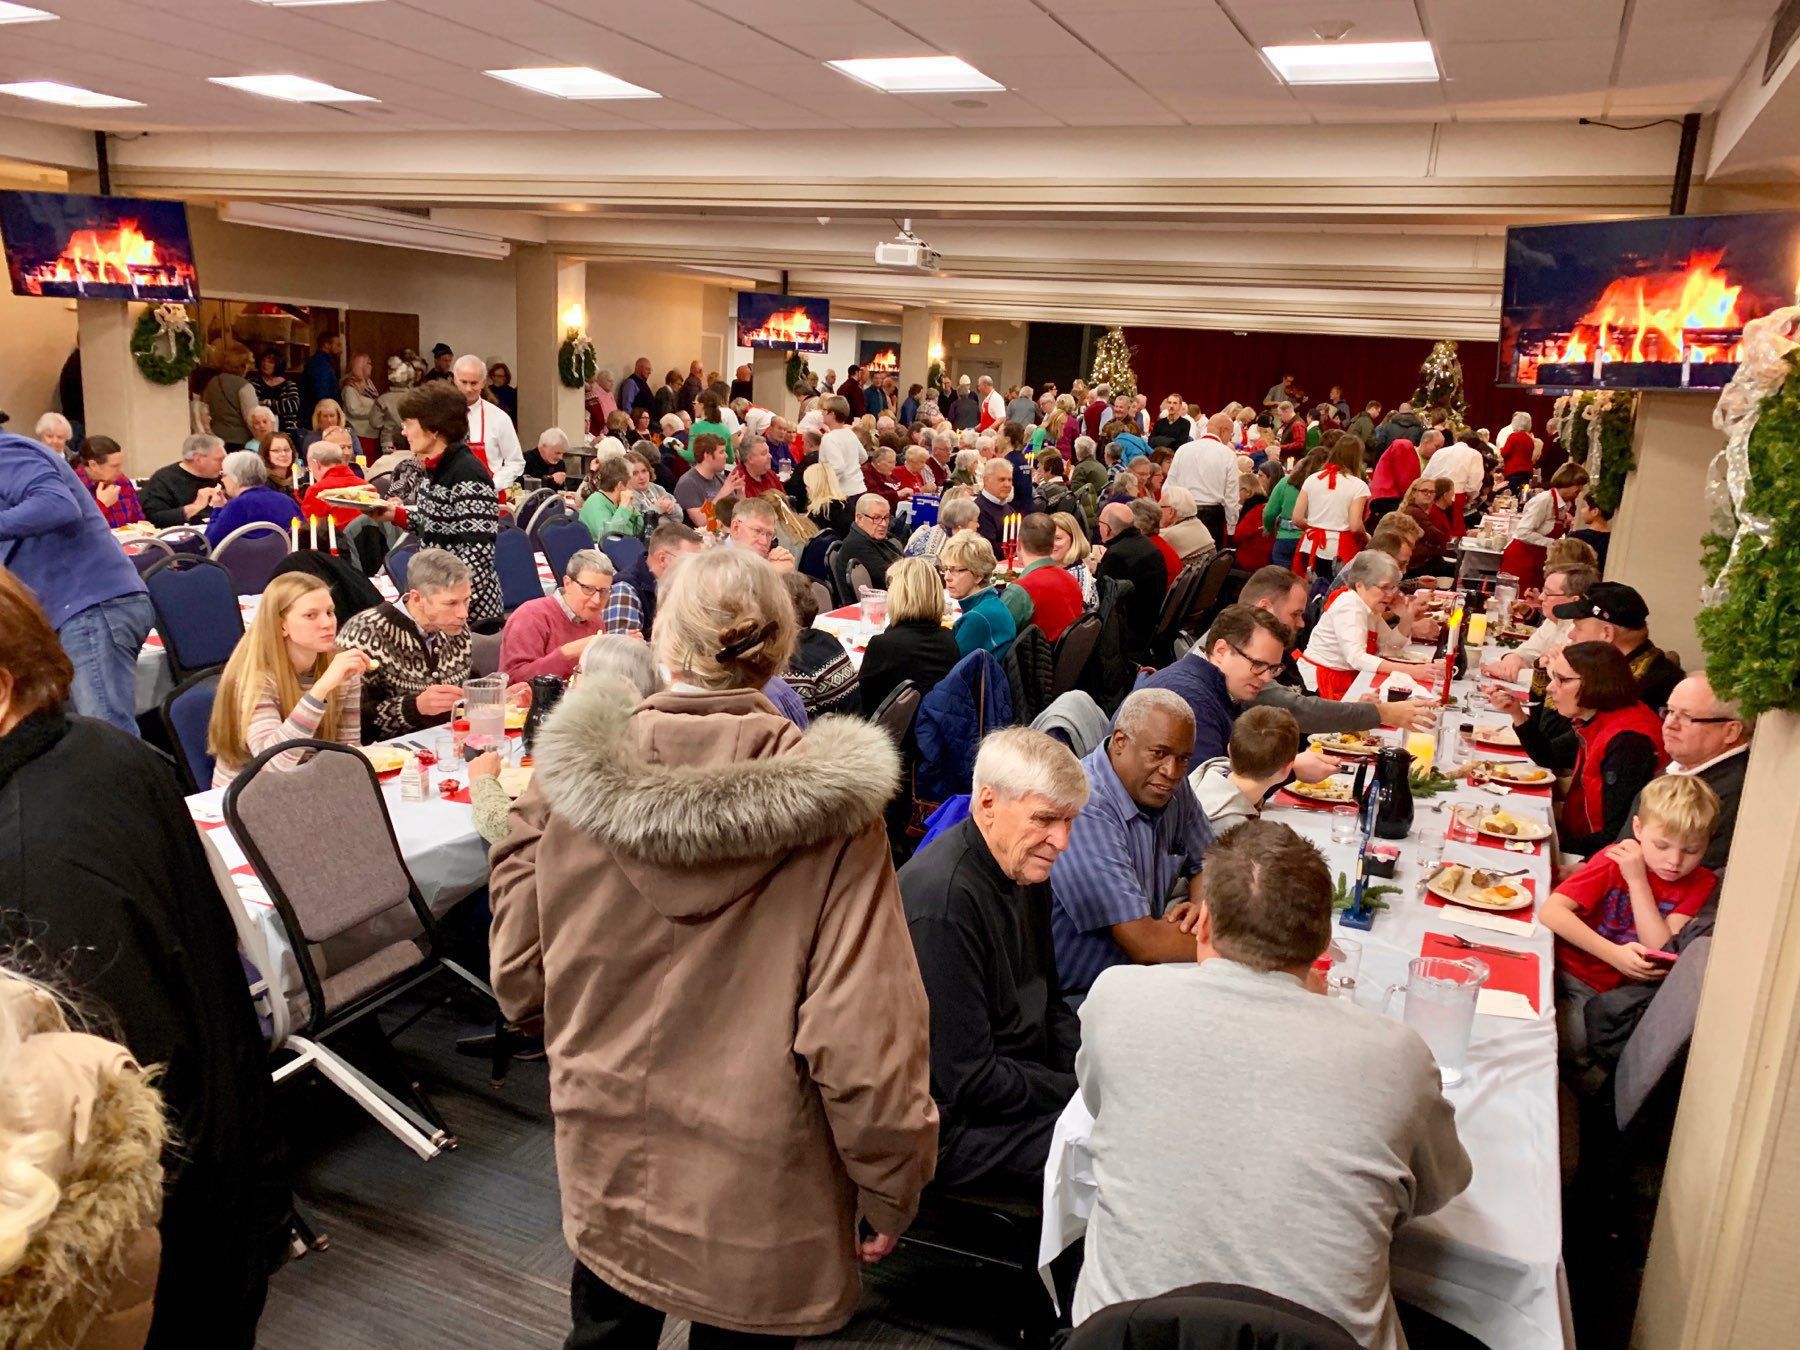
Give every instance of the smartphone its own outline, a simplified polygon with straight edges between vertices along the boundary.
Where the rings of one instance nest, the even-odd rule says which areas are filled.
[[[1678,954],[1656,949],[1650,949],[1646,948],[1643,953],[1646,958],[1652,961],[1672,964],[1678,960]]]

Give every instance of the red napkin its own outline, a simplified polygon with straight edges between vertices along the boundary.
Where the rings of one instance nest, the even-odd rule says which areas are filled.
[[[1499,989],[1521,994],[1528,1000],[1535,1011],[1542,1012],[1540,1000],[1541,986],[1539,959],[1537,953],[1521,951],[1517,956],[1467,950],[1445,935],[1430,932],[1424,937],[1420,951],[1420,956],[1461,960],[1473,958],[1481,961],[1490,972],[1484,988]]]
[[[146,636],[145,642],[145,646],[159,650],[162,648],[163,644],[159,634],[152,632]]]
[[[1354,807],[1356,803],[1321,801],[1292,793],[1284,787],[1277,794],[1277,802],[1282,805],[1295,806],[1317,810],[1330,810],[1340,806]]]
[[[230,869],[230,874],[235,876],[238,875],[252,877],[256,876],[254,867],[247,863]]]
[[[463,804],[472,804],[472,789],[470,785],[466,785],[458,791],[442,799]]]
[[[1525,923],[1531,923],[1535,916],[1535,900],[1536,892],[1535,883],[1532,879],[1521,877],[1508,877],[1505,883],[1520,887],[1533,897],[1533,904],[1521,910],[1493,911],[1480,911],[1493,913],[1498,917],[1518,920]],[[1451,904],[1432,892],[1426,891],[1424,901],[1427,906],[1441,908]],[[1475,907],[1454,906],[1459,909],[1467,908],[1473,911]]]
[[[201,829],[208,830],[223,828],[225,823],[223,820],[200,819],[195,822]]]

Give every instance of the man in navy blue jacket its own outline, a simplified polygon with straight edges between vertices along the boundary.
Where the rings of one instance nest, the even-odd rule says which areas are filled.
[[[1271,613],[1251,606],[1236,603],[1219,612],[1201,645],[1145,681],[1144,687],[1169,689],[1184,698],[1193,710],[1197,726],[1192,757],[1196,764],[1227,755],[1238,704],[1251,702],[1280,672],[1289,637],[1288,631]]]
[[[61,456],[25,436],[0,432],[0,562],[30,588],[44,609],[75,669],[71,697],[77,712],[104,720],[135,736],[136,732],[136,661],[155,618],[143,582],[114,537],[95,500]]]

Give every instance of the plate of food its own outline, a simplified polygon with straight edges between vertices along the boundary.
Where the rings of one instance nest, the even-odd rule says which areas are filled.
[[[1490,781],[1526,787],[1548,787],[1554,776],[1551,772],[1528,762],[1497,760],[1493,761],[1479,761],[1473,766],[1482,777]]]
[[[1549,837],[1552,829],[1546,824],[1518,816],[1503,810],[1496,809],[1482,812],[1475,821],[1477,832],[1491,837],[1524,842],[1541,840]]]
[[[1515,878],[1498,875],[1483,869],[1452,863],[1440,869],[1426,883],[1427,891],[1445,901],[1476,909],[1497,912],[1516,910],[1530,906],[1534,902],[1530,891]]]
[[[368,510],[385,506],[385,499],[374,488],[365,486],[337,489],[321,492],[318,497],[329,505],[360,510]]]
[[[362,753],[370,762],[379,777],[388,777],[398,773],[404,767],[407,757],[407,751],[397,746],[376,745],[359,747]]]
[[[505,728],[509,731],[523,731],[529,712],[529,707],[515,704],[509,704],[506,709]]]
[[[1334,776],[1317,782],[1309,783],[1297,780],[1284,786],[1283,791],[1307,805],[1329,807],[1344,805],[1354,805],[1353,784],[1349,778]]]
[[[1307,738],[1314,749],[1334,756],[1354,758],[1374,758],[1383,747],[1381,743],[1359,732],[1315,733]]]
[[[112,527],[112,533],[121,540],[139,538],[156,535],[158,531],[156,526],[146,520],[140,520],[120,526]]]
[[[1520,741],[1514,728],[1510,725],[1502,723],[1492,723],[1473,727],[1473,738],[1476,744],[1485,746],[1512,749],[1520,749]]]

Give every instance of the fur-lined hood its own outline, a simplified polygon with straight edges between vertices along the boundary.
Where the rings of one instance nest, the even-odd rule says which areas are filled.
[[[658,694],[640,702],[635,690],[619,681],[583,681],[544,722],[536,749],[536,785],[558,816],[607,845],[639,889],[668,916],[691,918],[714,912],[749,892],[791,852],[852,836],[878,820],[899,784],[899,757],[889,737],[877,727],[852,717],[826,716],[802,734],[757,691]]]

